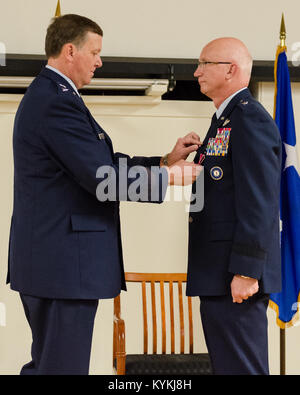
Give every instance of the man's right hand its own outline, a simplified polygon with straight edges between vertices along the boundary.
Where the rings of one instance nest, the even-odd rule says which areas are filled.
[[[165,168],[168,170],[169,178],[169,185],[183,186],[192,184],[200,174],[200,173],[204,167],[192,162],[188,162],[184,160],[180,160],[171,166]]]

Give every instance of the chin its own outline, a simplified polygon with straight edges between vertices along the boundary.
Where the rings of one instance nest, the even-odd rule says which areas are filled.
[[[83,81],[82,82],[79,88],[77,89],[81,89],[85,86],[88,85],[91,81],[91,79]]]
[[[86,81],[84,85],[89,85],[92,79],[92,77],[89,77]]]
[[[201,93],[205,94],[205,88],[203,84],[199,84],[200,89]]]
[[[208,96],[209,92],[209,90],[204,86],[200,86],[200,89],[201,93],[207,96]]]

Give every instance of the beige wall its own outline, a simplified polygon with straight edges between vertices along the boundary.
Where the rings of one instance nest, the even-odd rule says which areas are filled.
[[[291,44],[300,41],[299,24],[300,3],[294,0],[277,1],[271,0],[263,0],[242,1],[232,0],[222,1],[176,0],[100,0],[61,0],[62,13],[78,13],[94,19],[104,28],[104,40],[103,55],[108,56],[164,57],[185,58],[197,58],[201,48],[207,41],[219,36],[236,36],[244,40],[256,60],[274,60],[275,49],[278,42],[281,13],[285,13],[289,59],[292,55]],[[51,18],[55,12],[57,0],[1,0],[0,25],[0,40],[6,44],[8,53],[44,54],[44,40],[45,32]]]
[[[83,14],[95,20],[105,29],[103,56],[197,58],[201,48],[206,42],[218,36],[236,36],[245,41],[255,60],[273,60],[277,44],[281,13],[285,13],[287,32],[288,58],[292,60],[292,44],[300,41],[298,16],[300,11],[300,4],[294,0],[282,2],[272,0],[245,2],[233,0],[204,3],[198,0],[189,0],[182,2],[171,0],[131,0],[123,1],[101,0],[61,0],[62,12]],[[211,103],[165,102],[158,104],[133,104],[132,98],[127,104],[113,103],[107,104],[98,98],[88,98],[88,104],[95,117],[113,138],[115,149],[132,154],[160,154],[169,151],[177,137],[192,130],[204,137],[213,108]],[[126,271],[184,271],[186,267],[187,241],[187,215],[184,203],[171,202],[158,205],[122,203],[121,210],[125,263]],[[0,311],[6,308],[6,326],[0,321],[0,374],[17,374],[22,364],[28,361],[30,350],[30,334],[18,296],[3,285],[6,273],[8,234],[12,204],[12,188],[13,172],[11,143],[13,119],[20,97],[0,95],[0,126],[1,134],[0,157],[1,196],[0,215]],[[0,27],[0,42],[5,44],[7,53],[44,54],[44,38],[47,26],[55,11],[57,0],[1,0]],[[112,332],[112,301],[101,301],[96,319],[91,366],[91,374],[111,374]],[[299,327],[287,329],[287,370],[289,374],[300,374]],[[275,322],[275,313],[269,309],[269,333],[271,373],[279,374],[279,332]],[[259,98],[272,114],[273,103],[273,83],[260,84]],[[295,117],[299,143],[300,123],[300,84],[293,84]],[[195,325],[199,330],[196,348],[202,352],[205,348],[199,320]],[[128,348],[134,352],[141,340],[128,335]],[[135,305],[135,294],[130,292],[124,295],[125,305]],[[124,305],[124,315],[134,322],[132,309],[126,310]],[[199,309],[199,303],[195,297],[195,309]]]
[[[150,155],[168,152],[178,137],[193,130],[203,138],[210,122],[210,118],[214,110],[211,102],[163,102],[155,104],[137,104],[134,98],[125,99],[128,104],[122,104],[119,98],[110,99],[87,97],[86,102],[94,116],[113,139],[115,150],[131,154]],[[159,205],[128,203],[121,203],[122,233],[126,271],[179,272],[186,270],[187,254],[187,222],[186,201],[178,202],[171,201]],[[28,361],[30,353],[30,334],[19,299],[17,294],[3,285],[6,273],[8,236],[12,202],[13,169],[11,144],[13,120],[20,96],[0,95],[0,126],[1,134],[0,157],[0,173],[2,185],[2,195],[0,231],[0,276],[2,284],[0,288],[0,302],[6,306],[6,326],[0,326],[0,374],[18,374],[21,365]],[[96,319],[91,362],[91,374],[111,374],[112,356],[112,300],[101,301]],[[123,315],[127,321],[127,343],[128,351],[135,352],[141,348],[141,323],[137,323],[135,315],[138,306],[136,302],[136,291],[129,285],[129,292],[122,293],[123,307]],[[287,373],[292,374],[300,374],[300,358],[299,327],[287,329]],[[269,331],[270,365],[272,374],[279,374],[279,330],[275,322],[275,312],[269,309]],[[272,108],[273,84],[261,84],[259,88],[259,98],[271,112]],[[195,322],[196,340],[195,350],[202,352],[206,350],[199,316]],[[300,104],[300,84],[293,84],[295,110]],[[194,309],[199,311],[199,299],[194,297]],[[300,116],[296,112],[296,122],[300,131]],[[140,326],[140,331],[138,335],[134,332],[135,326]]]

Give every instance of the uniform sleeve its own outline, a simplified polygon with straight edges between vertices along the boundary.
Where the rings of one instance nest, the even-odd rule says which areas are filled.
[[[41,138],[50,156],[64,172],[83,188],[102,201],[131,200],[138,201],[161,202],[164,198],[168,183],[168,176],[165,170],[155,171],[143,165],[150,163],[146,158],[137,162],[126,155],[122,155],[122,160],[112,152],[111,147],[102,139],[98,138],[82,106],[71,98],[58,96],[50,102],[42,122],[39,126]],[[140,164],[139,168],[132,168],[136,163]]]
[[[260,279],[267,258],[270,235],[274,226],[278,226],[280,178],[281,166],[281,149],[280,136],[275,123],[262,108],[249,104],[236,108],[238,113],[232,131],[232,158],[235,195],[235,203],[237,219],[237,224],[234,236],[229,268],[230,272]]]
[[[127,158],[129,167],[135,166],[139,166],[150,167],[155,166],[159,167],[160,166],[161,156],[157,157],[158,156],[151,157],[147,157],[137,156],[131,157],[125,154],[121,153],[117,152],[119,153],[115,153],[114,157],[116,162],[121,158]]]

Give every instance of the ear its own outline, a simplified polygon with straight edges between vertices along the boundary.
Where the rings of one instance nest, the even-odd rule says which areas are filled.
[[[229,65],[229,68],[226,74],[226,80],[230,80],[237,74],[238,70],[238,66],[235,64],[233,63]]]
[[[62,52],[64,56],[69,62],[73,62],[75,51],[76,53],[76,47],[71,43],[66,43],[63,47]]]

